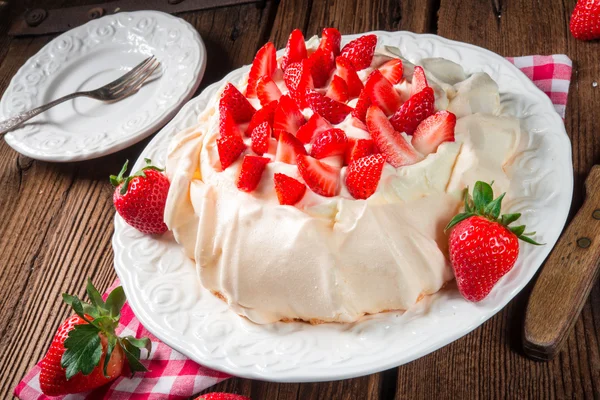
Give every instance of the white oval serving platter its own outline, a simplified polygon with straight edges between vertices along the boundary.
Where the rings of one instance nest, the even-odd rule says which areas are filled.
[[[407,32],[378,32],[379,43],[398,47],[405,58],[413,62],[429,57],[442,57],[461,64],[468,73],[485,71],[499,84],[503,110],[522,119],[522,129],[527,132],[526,150],[517,157],[510,192],[511,202],[505,205],[506,211],[523,213],[522,222],[539,233],[536,238],[547,244],[543,246],[523,246],[517,264],[500,282],[485,300],[477,304],[465,301],[455,288],[448,288],[422,301],[408,312],[389,312],[366,317],[354,324],[326,324],[314,326],[302,323],[283,323],[256,325],[230,311],[225,304],[200,286],[193,261],[188,259],[169,233],[159,237],[144,235],[129,227],[117,214],[113,242],[116,269],[133,310],[144,326],[167,344],[201,364],[241,377],[282,382],[326,381],[361,376],[401,365],[434,351],[475,329],[500,310],[529,282],[554,245],[564,225],[570,207],[573,185],[571,146],[562,121],[548,97],[514,66],[499,55],[473,45],[452,41],[433,35],[420,35]],[[159,133],[145,149],[136,167],[141,166],[142,159],[147,156],[163,166],[169,140],[177,132],[196,123],[198,116],[224,81],[238,82],[248,70],[247,66],[229,73],[222,81],[210,86],[185,106],[172,122]],[[349,35],[342,38],[346,42],[361,35]]]
[[[79,98],[59,105],[29,121],[22,127],[9,132],[4,136],[7,143],[17,151],[35,159],[57,162],[77,161],[100,157],[128,147],[155,132],[173,117],[180,107],[188,101],[197,89],[203,76],[206,64],[206,50],[198,33],[191,25],[182,19],[158,11],[140,11],[106,16],[73,29],[57,37],[26,62],[13,78],[0,103],[0,121],[19,113],[42,105],[65,95],[78,91],[95,89],[119,77],[152,54],[161,62],[161,77],[143,86],[138,93],[118,102],[110,104],[86,98]]]

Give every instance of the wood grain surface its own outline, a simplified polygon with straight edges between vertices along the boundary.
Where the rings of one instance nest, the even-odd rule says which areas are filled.
[[[335,26],[344,34],[373,30],[407,30],[432,33],[485,47],[504,56],[565,53],[574,61],[574,71],[565,124],[572,142],[575,174],[574,211],[581,205],[583,181],[592,166],[600,160],[600,87],[594,87],[592,82],[600,82],[600,42],[578,42],[568,34],[568,19],[576,0],[537,1],[523,0],[340,0],[318,1],[283,0],[267,1],[264,9],[251,4],[179,15],[197,28],[207,45],[209,57],[206,75],[200,89],[219,79],[231,70],[251,62],[255,51],[268,39],[281,48],[292,28],[301,28],[307,36],[318,34],[323,27]],[[4,141],[0,141],[0,398],[11,398],[14,386],[44,354],[56,327],[70,312],[59,301],[62,291],[83,295],[86,277],[92,277],[99,288],[106,288],[116,278],[110,241],[113,230],[112,190],[107,178],[109,174],[117,172],[125,159],[135,159],[146,144],[146,140],[119,153],[96,160],[76,163],[53,164],[36,161],[15,153]],[[253,400],[323,399],[369,400],[380,399],[567,399],[600,398],[600,286],[596,284],[561,353],[552,361],[544,363],[531,361],[523,355],[521,344],[524,311],[531,284],[503,310],[470,334],[431,354],[404,366],[368,376],[344,381],[304,384],[279,384],[232,378],[208,390],[228,391],[251,396]],[[0,7],[0,94],[4,91],[13,75],[26,60],[51,40],[53,36],[12,39],[6,35],[10,20],[26,9],[40,6],[53,8],[98,3],[98,0],[8,0],[8,7]]]

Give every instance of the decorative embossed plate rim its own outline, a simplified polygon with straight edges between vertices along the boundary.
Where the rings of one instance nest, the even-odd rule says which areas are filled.
[[[472,331],[504,307],[531,279],[554,245],[565,223],[570,206],[573,187],[571,145],[561,120],[548,97],[515,67],[499,55],[475,46],[430,35],[420,35],[407,32],[377,32],[380,43],[398,47],[406,58],[413,62],[426,57],[443,57],[462,64],[468,73],[483,71],[489,73],[499,84],[504,111],[519,116],[526,135],[526,149],[518,156],[509,194],[513,199],[505,206],[510,211],[523,213],[523,221],[532,229],[542,233],[537,238],[545,242],[545,247],[523,246],[517,263],[485,300],[477,304],[466,302],[453,287],[428,297],[406,313],[392,312],[368,316],[353,324],[326,324],[314,326],[301,323],[283,323],[256,325],[228,310],[227,306],[202,288],[198,281],[193,262],[186,258],[170,234],[159,237],[144,236],[126,224],[116,215],[113,242],[116,269],[135,313],[145,327],[170,346],[203,365],[246,378],[285,382],[323,381],[355,377],[377,372],[403,364],[430,353]],[[250,67],[246,66],[227,75],[223,80],[212,85],[185,106],[174,120],[153,139],[140,158],[150,156],[163,164],[169,138],[180,130],[193,125],[210,98],[225,81],[237,82]],[[347,35],[342,40],[349,41],[360,35]]]
[[[184,20],[159,11],[140,11],[110,15],[89,22],[59,36],[45,46],[22,66],[13,78],[0,103],[0,120],[41,105],[55,98],[55,93],[64,83],[63,79],[75,72],[81,80],[80,84],[113,69],[112,61],[119,66],[119,57],[137,55],[138,62],[152,53],[161,61],[161,79],[152,83],[154,90],[147,101],[134,97],[148,95],[144,89],[127,100],[131,113],[118,122],[108,118],[111,114],[99,116],[89,122],[93,130],[74,129],[65,123],[65,104],[37,117],[22,127],[7,133],[4,140],[17,151],[35,159],[58,162],[78,161],[100,157],[133,145],[153,133],[171,119],[183,104],[187,102],[198,88],[206,68],[206,50],[198,32]],[[69,118],[87,118],[69,110]],[[69,101],[69,107],[76,108],[75,103]],[[70,79],[69,90],[74,83]]]

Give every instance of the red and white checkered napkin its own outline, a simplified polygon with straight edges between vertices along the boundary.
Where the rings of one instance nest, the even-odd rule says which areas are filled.
[[[117,333],[122,335],[147,336],[152,340],[152,350],[148,359],[142,361],[149,371],[143,374],[137,373],[133,378],[121,377],[109,385],[89,393],[65,396],[64,399],[82,399],[87,397],[97,399],[132,400],[169,399],[185,399],[229,377],[229,375],[206,368],[190,360],[185,356],[170,348],[147,331],[135,317],[127,303],[122,309],[121,320]],[[564,118],[572,69],[572,61],[565,55],[553,55],[549,56],[527,56],[507,59],[519,68],[543,91],[550,97],[558,113]],[[14,394],[22,400],[43,399],[49,398],[41,393],[39,384],[40,364],[38,363],[15,388]],[[108,291],[119,285],[117,280]]]
[[[572,61],[564,54],[544,56],[539,55],[518,57],[507,57],[507,59],[517,67],[529,78],[533,81],[536,86],[549,96],[558,114],[564,119],[572,70]]]

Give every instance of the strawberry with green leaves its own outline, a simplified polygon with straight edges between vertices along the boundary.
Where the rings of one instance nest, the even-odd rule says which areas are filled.
[[[88,279],[87,292],[91,303],[85,303],[75,296],[63,294],[64,301],[74,309],[75,315],[67,319],[58,329],[47,353],[41,361],[40,386],[43,393],[49,396],[57,396],[88,391],[107,384],[122,374],[126,362],[131,373],[147,370],[140,361],[141,349],[151,350],[151,343],[148,338],[138,339],[131,336],[119,337],[114,333],[120,318],[120,311],[126,300],[122,286],[112,290],[105,302],[92,283]]]
[[[162,172],[163,170],[151,164],[151,160],[145,159],[146,165],[134,174],[128,177],[124,176],[128,166],[127,160],[118,176],[110,175],[110,181],[115,188],[113,202],[118,213],[127,223],[141,232],[148,234],[158,234],[166,232],[168,228],[164,222],[164,210],[170,185],[167,177]]]
[[[531,244],[540,245],[530,237],[536,233],[525,233],[525,225],[509,226],[522,215],[518,213],[501,215],[501,203],[504,197],[505,192],[494,200],[492,186],[484,182],[478,181],[474,186],[472,199],[465,189],[464,212],[456,215],[447,226],[446,231],[450,230],[449,241],[450,260],[454,271],[458,288],[462,295],[469,301],[478,302],[485,298],[500,279],[513,268],[519,253],[519,239]]]

